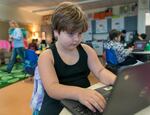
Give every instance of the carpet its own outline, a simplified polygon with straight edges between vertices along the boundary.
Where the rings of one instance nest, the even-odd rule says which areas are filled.
[[[23,73],[23,68],[22,64],[18,63],[16,64],[15,64],[11,73],[3,72],[2,70],[6,69],[6,65],[4,65],[0,66],[0,88],[2,88],[17,82],[21,80],[23,80],[29,77],[29,75],[25,75],[24,71]]]

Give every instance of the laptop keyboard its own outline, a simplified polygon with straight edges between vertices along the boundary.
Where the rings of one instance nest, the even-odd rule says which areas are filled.
[[[145,49],[133,49],[132,53],[133,52],[145,51],[143,50]]]
[[[67,110],[70,110],[73,114],[74,115],[101,115],[103,114],[98,111],[98,110],[95,112],[93,112],[83,105],[77,101],[71,100],[63,100],[62,102],[65,107],[69,109]],[[104,97],[106,100],[106,102],[109,98],[111,92],[112,86],[108,86],[104,88],[99,88],[95,90],[99,92],[104,96]]]
[[[78,104],[72,108],[74,109],[74,111],[79,112],[77,113],[78,115],[80,114],[80,115],[99,115],[100,113],[97,110],[96,112],[91,112],[87,107],[83,106],[84,105]],[[79,114],[78,113],[79,113]]]

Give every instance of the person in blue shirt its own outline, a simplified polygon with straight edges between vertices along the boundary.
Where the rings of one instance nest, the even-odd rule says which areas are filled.
[[[10,29],[8,30],[9,36],[10,41],[12,42],[14,47],[13,46],[12,53],[12,54],[9,62],[7,66],[6,72],[11,73],[13,67],[16,61],[17,54],[18,55],[22,58],[22,62],[24,62],[24,44],[23,40],[24,38],[21,28],[20,29],[16,21],[12,20],[8,23],[10,24]]]

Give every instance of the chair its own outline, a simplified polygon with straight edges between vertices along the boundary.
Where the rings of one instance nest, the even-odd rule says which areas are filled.
[[[118,64],[116,55],[114,50],[112,49],[106,49],[106,60],[107,64],[111,64],[116,65]]]
[[[25,62],[24,66],[25,76],[27,75],[25,74],[29,74],[33,76],[34,74],[35,69],[37,65],[38,56],[35,52],[35,51],[30,49],[26,49],[25,52]]]
[[[118,64],[117,58],[114,50],[112,49],[106,49],[105,53],[106,61],[107,63],[106,68],[115,74],[117,74],[117,71],[119,67]]]

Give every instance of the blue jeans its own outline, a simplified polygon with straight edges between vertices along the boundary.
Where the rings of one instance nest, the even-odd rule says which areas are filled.
[[[37,110],[33,110],[33,111],[32,115],[39,115],[39,111]]]
[[[17,55],[19,55],[22,59],[23,64],[24,62],[25,52],[23,51],[25,51],[24,47],[20,47],[18,48],[14,48],[12,49],[12,53],[11,58],[7,66],[7,71],[10,72],[11,72],[14,65],[15,64]]]

